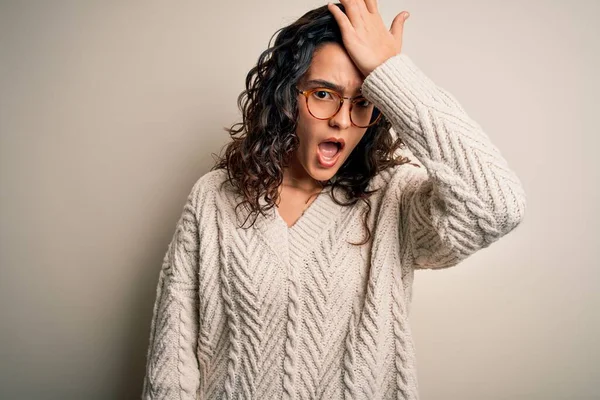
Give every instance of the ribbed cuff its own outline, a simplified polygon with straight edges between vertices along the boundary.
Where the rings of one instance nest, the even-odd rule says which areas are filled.
[[[417,67],[409,56],[403,52],[390,58],[373,70],[365,79],[362,86],[362,92],[365,97],[373,102],[384,114],[390,118],[398,117],[403,120],[407,118],[416,121],[416,105],[433,103],[437,92],[437,86]]]

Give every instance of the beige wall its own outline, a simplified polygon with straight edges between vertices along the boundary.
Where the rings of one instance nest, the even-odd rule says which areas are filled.
[[[125,2],[111,1],[2,1],[0,7],[0,237],[0,399],[133,399],[139,397],[158,269],[191,185],[208,170],[227,137],[223,127],[239,120],[235,102],[247,74],[274,31],[322,1],[236,1]],[[405,27],[404,50],[435,82],[455,95],[472,117],[480,123],[521,178],[529,198],[525,222],[511,234],[452,269],[416,272],[412,321],[416,344],[422,399],[590,399],[599,396],[600,276],[598,230],[599,170],[599,3],[595,1],[379,1],[386,23],[405,8],[412,14]]]

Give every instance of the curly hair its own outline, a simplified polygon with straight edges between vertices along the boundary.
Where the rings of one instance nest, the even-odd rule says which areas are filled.
[[[298,112],[296,84],[308,70],[314,53],[321,45],[333,42],[343,46],[341,31],[335,19],[325,5],[308,12],[291,24],[276,31],[270,39],[268,48],[259,56],[257,64],[246,74],[245,89],[239,96],[237,103],[242,113],[242,120],[225,129],[233,139],[226,146],[225,155],[218,158],[211,170],[226,169],[229,177],[223,184],[229,182],[244,199],[236,208],[243,204],[256,216],[250,227],[255,223],[258,212],[262,214],[274,206],[279,197],[278,188],[283,182],[284,168],[290,164],[290,158],[298,147],[299,142],[296,133]],[[367,204],[363,225],[367,233],[363,241],[351,245],[363,245],[372,238],[367,222],[372,207],[367,199],[378,190],[367,191],[370,180],[381,171],[393,166],[407,163],[411,160],[403,156],[394,157],[396,150],[405,145],[399,137],[394,139],[390,132],[391,124],[383,114],[376,124],[368,128],[361,140],[334,176],[322,185],[342,188],[350,201],[344,204],[333,196],[333,200],[339,205],[352,206],[360,199]],[[267,204],[262,209],[259,203],[262,196]],[[345,13],[344,5],[335,4]],[[270,42],[277,36],[273,47]]]

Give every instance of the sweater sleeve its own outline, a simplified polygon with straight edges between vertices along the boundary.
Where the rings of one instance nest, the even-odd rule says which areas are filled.
[[[188,197],[163,260],[158,279],[152,317],[146,363],[146,370],[143,383],[142,400],[159,399],[195,399],[200,380],[199,365],[196,351],[199,328],[198,264],[198,224],[196,211],[198,183]]]
[[[403,245],[411,254],[414,268],[447,268],[455,265],[476,251],[489,245],[515,228],[523,219],[526,206],[526,197],[520,180],[507,164],[500,152],[477,123],[469,117],[454,96],[438,86],[423,73],[405,53],[400,53],[381,64],[365,78],[362,88],[363,95],[377,106],[392,124],[393,128],[422,166],[407,164],[398,167],[390,181],[397,185],[397,196],[400,213],[399,229],[403,232]]]

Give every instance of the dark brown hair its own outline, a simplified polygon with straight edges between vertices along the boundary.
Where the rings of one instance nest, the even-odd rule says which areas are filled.
[[[282,183],[284,167],[288,165],[299,143],[296,131],[298,112],[297,104],[298,94],[294,86],[308,70],[315,50],[325,43],[337,43],[343,46],[342,36],[336,21],[325,5],[307,13],[291,24],[278,30],[270,39],[268,48],[259,56],[257,64],[246,76],[245,89],[238,97],[238,106],[242,113],[243,120],[226,129],[233,140],[226,145],[225,155],[219,158],[211,170],[226,169],[228,174],[227,180],[244,199],[239,205],[247,205],[256,216],[273,207],[279,197],[278,188]],[[370,180],[379,172],[390,167],[410,162],[408,158],[401,156],[394,158],[395,151],[404,145],[399,136],[395,141],[390,132],[391,123],[382,115],[377,124],[369,127],[362,138],[333,178],[321,184],[342,188],[350,199],[349,203],[343,203],[333,198],[338,205],[352,206],[361,198],[367,205],[363,223],[368,235],[363,241],[352,245],[363,245],[371,239],[371,233],[367,225],[371,207],[368,197],[377,190],[367,191]],[[267,204],[262,209],[259,203],[262,196]],[[343,5],[336,3],[339,8],[345,12]],[[277,36],[273,47],[270,42]]]

